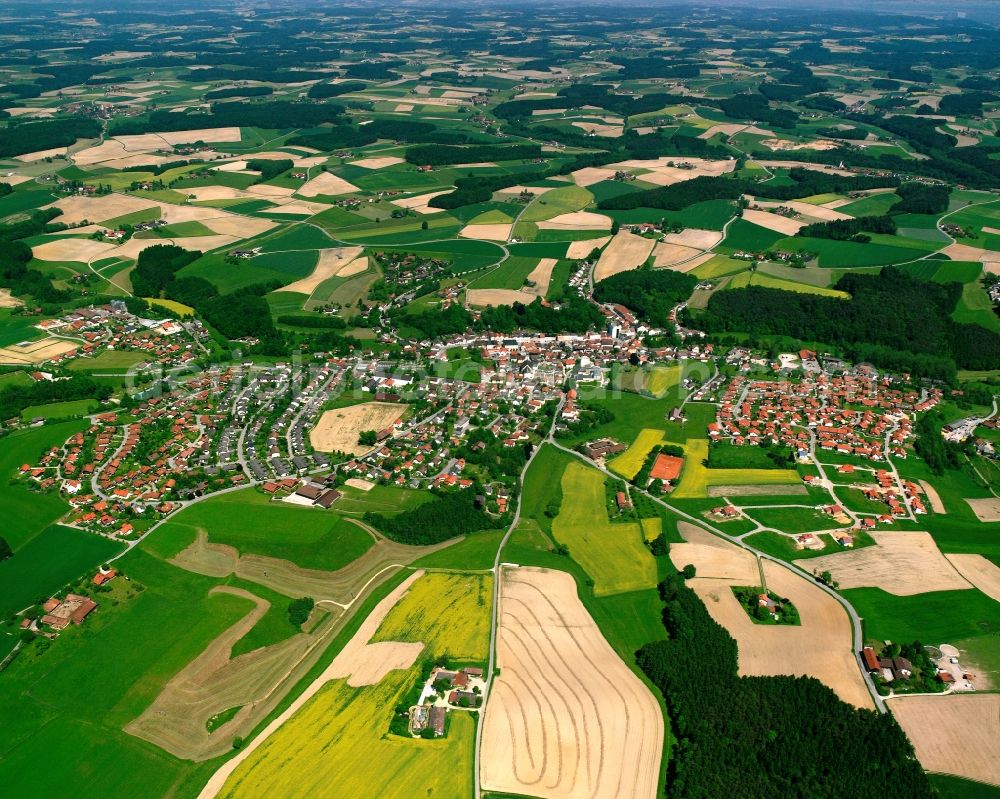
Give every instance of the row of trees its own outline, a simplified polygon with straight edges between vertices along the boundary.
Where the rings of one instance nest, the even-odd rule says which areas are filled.
[[[874,233],[891,235],[897,232],[896,222],[889,216],[866,216],[811,224],[801,228],[798,235],[809,237],[838,240],[860,240],[865,233]]]

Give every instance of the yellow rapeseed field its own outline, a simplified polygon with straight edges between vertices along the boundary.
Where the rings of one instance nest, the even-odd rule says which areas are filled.
[[[685,446],[685,464],[679,483],[670,496],[678,498],[707,498],[707,487],[712,486],[774,485],[800,484],[800,479],[796,470],[776,469],[708,469],[702,463],[708,456],[708,439],[688,439]]]
[[[655,560],[643,542],[643,532],[638,522],[612,523],[608,520],[605,501],[604,477],[601,473],[575,461],[567,466],[562,479],[563,502],[559,513],[552,523],[553,534],[558,541],[567,546],[573,559],[577,561],[594,581],[595,595],[606,595],[655,587],[658,581]]]
[[[623,453],[608,463],[609,469],[631,480],[640,470],[653,447],[662,442],[664,431],[646,428],[640,432],[630,447]]]

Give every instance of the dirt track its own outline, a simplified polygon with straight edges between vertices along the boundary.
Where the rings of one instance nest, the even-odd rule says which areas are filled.
[[[481,755],[481,770],[483,789],[555,799],[651,799],[656,796],[664,733],[662,711],[653,696],[609,646],[577,596],[575,582],[567,573],[537,568],[510,568],[502,570],[497,647],[500,672],[486,705]]]

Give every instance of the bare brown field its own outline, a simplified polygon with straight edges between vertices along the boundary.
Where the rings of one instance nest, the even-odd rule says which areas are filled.
[[[907,596],[935,591],[968,589],[972,587],[955,569],[940,551],[930,534],[925,532],[871,532],[877,545],[856,550],[848,550],[805,560],[794,561],[796,565],[807,571],[830,571],[842,588],[877,587],[897,596]]]
[[[611,239],[610,235],[593,239],[583,240],[570,242],[567,251],[566,257],[572,259],[582,259],[588,257],[593,250],[603,248]]]
[[[543,258],[527,276],[525,291],[530,294],[544,298],[548,291],[552,272],[557,263],[557,259],[551,258]]]
[[[698,577],[732,580],[741,585],[750,585],[759,584],[760,579],[757,561],[753,554],[689,522],[680,521],[677,528],[686,542],[671,544],[669,552],[671,561],[678,570],[689,564],[695,565]]]
[[[602,214],[584,211],[578,211],[559,215],[551,219],[535,222],[539,229],[566,230],[609,230],[612,225],[612,219]]]
[[[808,495],[808,490],[804,485],[798,484],[788,485],[726,485],[708,486],[707,495],[713,498],[731,496],[740,497],[747,496],[798,495]]]
[[[16,345],[0,348],[0,364],[11,365],[34,365],[43,363],[60,355],[73,352],[80,346],[78,342],[57,338],[50,337],[31,342],[23,346]]]
[[[11,289],[5,288],[0,288],[0,308],[13,308],[21,306],[24,302],[12,296]]]
[[[509,239],[512,227],[512,223],[499,223],[497,224],[471,224],[467,225],[459,232],[459,236],[463,238],[474,239],[483,239],[495,241],[506,241]]]
[[[1000,694],[982,694],[964,695],[952,694],[943,696],[906,696],[889,699],[889,707],[913,744],[917,758],[925,770],[954,775],[1000,786]]]
[[[920,480],[919,483],[923,489],[933,512],[937,514],[946,514],[947,511],[937,491],[932,484],[925,480]]]
[[[983,593],[1000,603],[1000,567],[983,556],[976,554],[947,554],[945,556],[951,564],[962,576]]]
[[[764,561],[763,568],[768,589],[791,600],[800,614],[801,624],[797,626],[774,626],[755,624],[733,595],[732,586],[742,584],[738,581],[697,577],[687,582],[703,601],[711,616],[727,630],[737,642],[739,655],[739,674],[754,676],[779,675],[811,676],[826,684],[844,701],[855,706],[869,709],[874,706],[853,651],[852,631],[847,613],[836,600],[813,583],[770,561]],[[750,584],[759,584],[759,578]]]
[[[802,150],[830,150],[835,149],[839,146],[837,142],[825,139],[819,139],[798,143],[786,140],[775,138],[771,138],[762,140],[762,144],[772,150],[778,152]]]
[[[314,449],[323,452],[343,452],[358,455],[368,451],[371,447],[358,444],[359,433],[366,430],[380,431],[390,426],[403,415],[407,405],[382,402],[368,402],[357,405],[325,411],[310,433],[310,439]]]
[[[200,141],[207,143],[228,142],[241,142],[241,132],[239,127],[224,127],[220,128],[199,129],[184,131],[158,132],[153,134],[171,146],[175,145]]]
[[[58,221],[67,224],[74,224],[85,221],[97,223],[154,207],[157,203],[145,199],[121,194],[113,193],[97,197],[71,196],[56,201],[50,207],[57,207],[63,212]]]
[[[265,586],[292,598],[311,596],[325,609],[348,606],[355,601],[360,592],[377,577],[405,566],[424,555],[443,547],[439,546],[424,547],[409,546],[378,537],[374,545],[360,557],[342,569],[332,572],[302,568],[286,560],[256,555],[241,555],[235,548],[219,544],[210,543],[204,531],[199,531],[195,542],[172,559],[171,563],[193,572],[215,577],[236,576]]]
[[[359,192],[358,188],[347,181],[329,172],[324,172],[310,180],[298,189],[296,193],[304,197],[331,196]]]
[[[702,251],[693,247],[662,242],[658,242],[654,249],[654,259],[653,266],[656,268],[662,268],[689,261],[694,258],[703,254]]]
[[[965,500],[977,517],[981,522],[990,523],[1000,521],[1000,498],[990,497],[991,498],[968,499]]]
[[[436,191],[412,197],[394,200],[391,203],[405,209],[413,210],[417,213],[426,214],[438,213],[441,209],[433,208],[427,204],[430,200],[442,194],[446,194],[450,190]]]
[[[317,264],[312,273],[308,276],[283,287],[282,291],[296,292],[310,295],[322,283],[329,278],[337,275],[363,253],[363,246],[334,248],[320,251]],[[367,268],[367,259],[363,258],[364,268]]]
[[[787,236],[793,236],[806,224],[801,221],[787,218],[768,211],[749,209],[744,210],[742,218],[748,222]]]
[[[125,727],[125,731],[150,742],[178,757],[198,761],[216,757],[231,750],[233,736],[248,734],[277,704],[318,658],[333,632],[341,628],[346,621],[344,611],[339,609],[325,614],[313,632],[297,634],[279,643],[231,658],[231,649],[263,616],[270,606],[268,602],[247,591],[227,586],[218,586],[211,593],[228,593],[254,601],[256,607],[242,619],[219,636],[199,655],[170,680],[153,702],[140,716]],[[217,714],[235,707],[241,707],[236,716],[210,733],[206,727],[207,721]]]
[[[722,239],[722,233],[718,231],[703,230],[694,228],[690,228],[678,233],[673,233],[665,235],[663,240],[667,243],[696,248],[703,250],[708,250],[720,243]]]
[[[396,156],[384,156],[380,157],[370,157],[351,162],[350,165],[370,169],[380,169],[402,163],[404,163],[404,159]]]
[[[604,137],[619,137],[623,135],[624,127],[621,123],[617,125],[579,121],[572,121],[572,125],[581,129],[586,133]]]
[[[705,139],[709,139],[720,133],[729,137],[742,132],[754,135],[774,137],[776,135],[772,131],[754,126],[749,126],[736,123],[734,124],[717,124],[701,133],[698,138]]]
[[[598,282],[621,272],[632,270],[644,264],[652,251],[655,241],[624,231],[620,231],[613,238],[608,246],[602,253],[594,271],[594,281]]]
[[[519,303],[527,305],[534,301],[537,295],[524,290],[504,289],[469,289],[466,293],[466,300],[468,305],[479,307],[487,307],[510,306]]]
[[[485,710],[481,757],[481,776],[484,789],[551,799],[651,799],[656,796],[664,732],[663,716],[657,700],[611,648],[577,596],[575,580],[567,573],[537,568],[505,568],[501,573],[497,650],[500,673],[493,684]]]
[[[197,799],[213,799],[221,790],[232,773],[262,744],[311,700],[330,680],[335,679],[334,674],[341,674],[346,671],[352,674],[359,650],[364,648],[392,609],[402,598],[416,580],[423,575],[423,571],[416,571],[405,580],[377,604],[342,651],[334,660],[301,694],[242,749],[215,772],[199,794]]]

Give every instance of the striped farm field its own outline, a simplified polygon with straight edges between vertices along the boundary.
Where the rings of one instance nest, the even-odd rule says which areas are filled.
[[[608,466],[613,471],[631,480],[639,472],[651,450],[663,440],[664,430],[648,429],[642,430],[633,442],[629,449],[609,462]]]
[[[656,587],[657,579],[655,560],[644,544],[643,533],[638,522],[610,523],[606,510],[604,478],[601,473],[578,462],[568,464],[562,478],[562,497],[572,498],[572,502],[564,502],[557,517],[552,521],[552,530],[557,541],[568,547],[572,556],[594,581],[594,593],[599,596]]]
[[[849,299],[849,295],[845,292],[791,279],[785,279],[762,273],[758,272],[745,272],[734,276],[727,287],[732,289],[754,286],[804,293],[816,294],[822,296]]]
[[[799,485],[801,481],[797,472],[793,470],[771,469],[709,469],[702,464],[708,456],[708,439],[688,439],[685,446],[685,465],[678,485],[671,496],[678,498],[703,498],[709,496],[708,489],[715,486]]]

